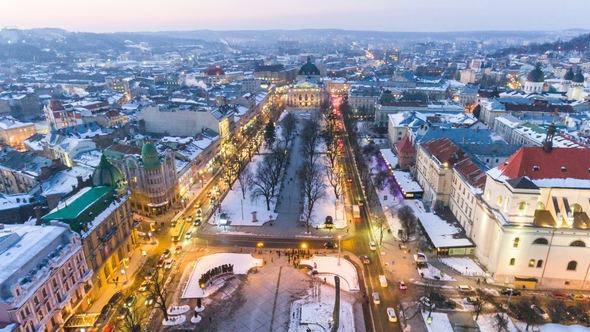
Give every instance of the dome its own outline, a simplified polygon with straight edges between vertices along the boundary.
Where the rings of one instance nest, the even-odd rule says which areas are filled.
[[[310,56],[309,58],[308,56],[307,63],[303,65],[300,69],[298,73],[298,75],[309,75],[307,76],[315,75],[319,76],[320,74],[319,70],[316,65],[312,64]]]
[[[578,83],[584,83],[584,77],[582,73],[581,69],[578,69],[577,73],[575,74],[573,78],[573,82]]]
[[[544,82],[544,74],[542,70],[541,69],[541,65],[538,61],[535,67],[527,76],[527,81],[532,82]]]
[[[574,74],[572,68],[570,68],[564,76],[563,78],[564,80],[568,80],[570,81],[574,78]]]
[[[103,153],[100,162],[95,169],[92,176],[92,182],[94,186],[104,186],[117,187],[121,184],[125,182],[124,176],[120,170],[115,166],[109,162]]]
[[[151,143],[147,143],[143,145],[142,150],[141,156],[143,161],[145,171],[146,170],[151,170],[158,169],[160,166],[160,162],[158,153],[156,147]]]
[[[220,76],[225,75],[225,72],[222,70],[220,66],[212,66],[205,70],[205,74],[208,76]]]

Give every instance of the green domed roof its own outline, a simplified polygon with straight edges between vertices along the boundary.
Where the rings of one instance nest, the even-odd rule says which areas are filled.
[[[144,169],[148,170],[152,170],[157,169],[161,166],[160,162],[159,157],[156,147],[151,143],[147,143],[143,145],[142,150],[142,158],[144,166]]]
[[[563,79],[566,80],[570,80],[570,81],[574,78],[574,74],[572,68],[570,68],[564,76]]]
[[[316,65],[312,64],[310,56],[309,58],[308,56],[307,63],[303,65],[300,69],[298,73],[298,75],[320,75],[320,72]]]
[[[573,78],[573,82],[578,83],[583,83],[584,81],[584,77],[581,70],[582,69],[578,69],[577,73],[575,74]]]
[[[104,186],[117,187],[126,181],[121,171],[115,166],[109,162],[103,153],[100,162],[93,172],[92,178],[92,182],[94,186]]]
[[[538,61],[534,69],[527,75],[527,81],[532,82],[544,82],[544,74],[542,70],[541,69],[541,65]]]

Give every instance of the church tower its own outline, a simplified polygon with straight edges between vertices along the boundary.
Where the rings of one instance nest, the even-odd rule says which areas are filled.
[[[570,100],[582,100],[583,98],[584,82],[584,77],[581,71],[581,69],[578,69],[577,73],[573,76],[572,82],[570,86],[569,87],[567,94],[567,98]]]
[[[571,84],[574,77],[574,73],[571,67],[570,68],[564,76],[562,80],[559,92],[568,92],[569,89]]]
[[[544,74],[541,68],[540,62],[537,62],[535,67],[528,75],[525,83],[524,90],[527,93],[541,93],[543,89],[544,81]]]

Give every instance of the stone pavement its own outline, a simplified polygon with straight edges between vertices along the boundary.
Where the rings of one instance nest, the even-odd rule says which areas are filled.
[[[255,254],[254,257],[264,259],[266,264],[245,276],[236,276],[227,280],[225,285],[215,294],[204,300],[205,310],[201,313],[203,320],[198,324],[185,323],[183,328],[189,327],[195,331],[224,331],[245,332],[272,331],[283,332],[288,331],[289,325],[294,313],[291,312],[291,305],[294,301],[310,297],[313,278],[304,270],[296,269],[283,253],[279,259],[276,250],[265,249],[262,254]],[[351,293],[341,292],[342,300],[352,304],[355,318],[356,332],[365,332],[362,308],[363,302],[360,294],[356,292]],[[188,304],[192,308],[196,306],[196,299],[180,300],[180,305]],[[333,292],[334,288],[329,285],[323,285],[322,292]],[[295,320],[299,316],[295,312]]]

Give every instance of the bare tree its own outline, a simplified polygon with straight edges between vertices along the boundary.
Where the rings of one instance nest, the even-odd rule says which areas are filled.
[[[164,314],[164,319],[168,320],[167,305],[167,299],[170,294],[169,292],[170,290],[166,284],[166,280],[164,270],[156,267],[154,259],[149,260],[147,266],[153,266],[154,271],[150,280],[150,282],[147,288],[147,292],[153,297],[154,301],[154,308],[158,309]]]
[[[300,181],[300,186],[304,200],[304,213],[307,229],[307,233],[310,233],[310,224],[312,212],[316,202],[325,197],[325,193],[326,185],[323,180],[323,173],[322,166],[317,163],[306,161],[300,166],[297,172],[297,175]]]
[[[369,162],[374,158],[376,159],[379,155],[380,151],[377,145],[372,141],[368,144],[362,147],[362,153]]]
[[[520,313],[521,319],[525,321],[526,325],[525,330],[528,331],[528,328],[531,326],[537,325],[543,322],[542,318],[531,308],[531,303],[526,300],[522,300],[522,301],[518,303],[516,307],[519,313]]]
[[[289,112],[281,119],[280,124],[282,128],[281,134],[285,142],[285,145],[288,147],[291,141],[296,130],[297,126],[298,119],[297,118],[293,113]]]
[[[215,157],[214,161],[221,169],[221,177],[229,186],[231,191],[233,184],[239,175],[242,170],[244,166],[244,161],[241,155],[241,152],[236,151],[232,151],[225,154],[219,154]]]
[[[149,319],[150,311],[147,306],[136,304],[132,307],[127,309],[127,313],[122,320],[117,321],[116,325],[117,329],[126,332],[140,332],[144,329],[147,324]]]
[[[502,313],[496,313],[494,316],[494,327],[497,328],[497,332],[508,331],[509,318],[508,317],[505,313],[501,312]]]
[[[317,155],[316,148],[320,141],[320,125],[318,116],[314,116],[310,119],[304,121],[304,126],[302,130],[301,139],[301,151],[302,153],[310,163],[314,162]]]
[[[340,196],[341,195],[343,190],[342,185],[342,180],[340,175],[336,169],[328,166],[327,168],[326,166],[326,176],[331,187],[332,187],[336,200],[339,200]]]
[[[243,170],[238,176],[238,180],[242,194],[244,200],[246,197],[246,193],[249,186],[253,178],[253,173],[248,169]]]
[[[271,121],[269,122],[268,122],[265,128],[264,137],[264,138],[267,148],[272,148],[276,139],[276,134],[275,127],[274,123]]]
[[[406,234],[406,240],[409,239],[409,236],[414,233],[417,225],[417,219],[412,208],[409,206],[404,206],[397,211],[397,216]]]
[[[328,126],[328,128],[322,131],[320,135],[326,151],[326,156],[328,159],[330,167],[335,168],[336,164],[336,159],[338,155],[338,145],[333,129]]]
[[[274,197],[274,193],[276,185],[274,182],[273,174],[274,168],[271,161],[272,157],[271,155],[265,155],[262,161],[258,162],[258,167],[255,174],[250,182],[251,198],[253,200],[262,197],[266,200],[267,210],[270,210],[270,205]]]
[[[373,181],[375,185],[375,187],[379,189],[379,190],[383,190],[387,186],[389,178],[391,177],[389,170],[381,170],[373,177]]]
[[[473,310],[476,315],[475,320],[477,321],[479,317],[479,315],[483,312],[486,307],[491,307],[489,308],[496,307],[493,305],[495,300],[493,296],[490,294],[481,290],[482,289],[478,289],[477,291],[477,295],[478,295],[472,303],[474,309]]]

